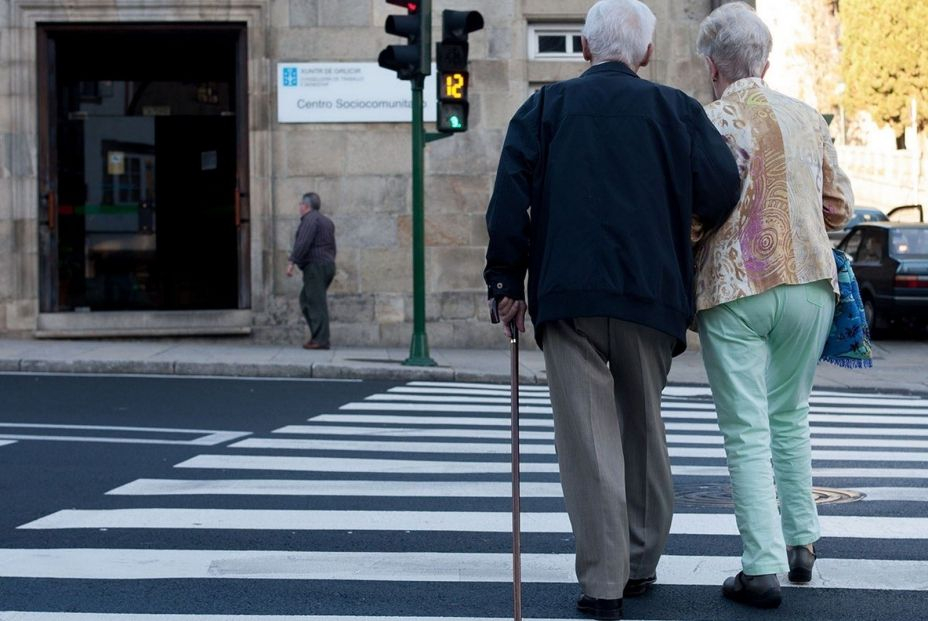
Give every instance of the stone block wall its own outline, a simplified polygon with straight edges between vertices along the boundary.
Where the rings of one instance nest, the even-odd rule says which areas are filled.
[[[43,7],[66,20],[137,20],[156,21],[245,19],[249,20],[249,92],[252,138],[252,339],[263,342],[301,342],[306,334],[297,304],[300,280],[284,276],[287,258],[298,221],[297,202],[306,190],[320,193],[324,211],[335,220],[339,250],[337,275],[330,291],[333,339],[339,345],[408,346],[412,323],[410,136],[407,124],[280,125],[276,119],[275,69],[278,62],[372,62],[384,46],[400,42],[382,31],[385,17],[401,10],[380,0],[148,0],[143,11],[135,0],[0,0],[0,262],[0,334],[35,331],[37,312],[38,268],[35,123],[16,127],[15,106],[29,107],[21,118],[36,118],[34,69],[27,66],[14,75],[14,62],[34,62],[35,53],[14,53],[13,46],[35,46],[34,29],[11,24],[25,7]],[[486,240],[484,215],[509,117],[538,84],[579,75],[587,65],[578,61],[546,62],[528,60],[528,25],[542,22],[581,24],[593,0],[433,0],[433,40],[439,40],[443,8],[480,10],[487,27],[471,35],[471,130],[429,145],[426,152],[427,323],[432,346],[481,347],[500,345],[498,328],[488,326],[482,271]],[[708,79],[694,51],[698,23],[710,10],[711,0],[646,0],[658,17],[655,61],[641,72],[643,77],[676,85],[706,103],[710,95]],[[17,79],[32,70],[32,82]]]
[[[872,207],[887,211],[895,207],[911,204],[920,204],[928,208],[928,158],[923,151],[913,150],[878,151],[867,147],[855,146],[837,146],[839,164],[851,179],[856,205],[862,207]]]

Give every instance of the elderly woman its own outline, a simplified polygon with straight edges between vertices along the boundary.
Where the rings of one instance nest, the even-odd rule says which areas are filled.
[[[738,163],[742,178],[742,199],[723,226],[697,242],[697,319],[704,360],[725,444],[737,523],[743,542],[742,571],[724,582],[724,596],[756,607],[778,607],[781,597],[777,573],[788,571],[791,582],[809,582],[815,557],[813,544],[819,537],[818,517],[811,491],[811,454],[808,421],[808,402],[816,367],[833,319],[837,287],[835,262],[826,230],[840,228],[851,215],[853,198],[848,179],[839,167],[825,120],[815,109],[770,89],[763,80],[772,43],[769,29],[748,5],[738,2],[718,7],[701,24],[697,49],[706,59],[717,101],[707,106],[707,114],[725,138]]]

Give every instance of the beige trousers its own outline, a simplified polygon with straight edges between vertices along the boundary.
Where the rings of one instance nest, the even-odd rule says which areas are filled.
[[[597,598],[621,598],[627,579],[653,577],[669,533],[673,510],[673,488],[664,425],[660,415],[660,399],[670,367],[674,337],[640,325],[609,318],[580,318],[545,324],[543,338],[544,353],[554,415],[555,441],[564,496],[576,543],[576,573],[585,595]]]

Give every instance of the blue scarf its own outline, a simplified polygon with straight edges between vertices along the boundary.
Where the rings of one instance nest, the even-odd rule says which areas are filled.
[[[833,249],[837,268],[839,289],[840,293],[835,312],[833,323],[820,360],[847,368],[872,368],[872,350],[869,331],[857,282],[851,266],[849,257],[841,250]]]

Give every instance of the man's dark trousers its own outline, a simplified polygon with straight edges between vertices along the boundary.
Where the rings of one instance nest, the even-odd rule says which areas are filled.
[[[300,295],[300,306],[311,332],[311,340],[321,345],[329,345],[330,341],[329,318],[327,304],[327,290],[335,275],[335,264],[328,262],[312,262],[302,268],[303,286]]]

